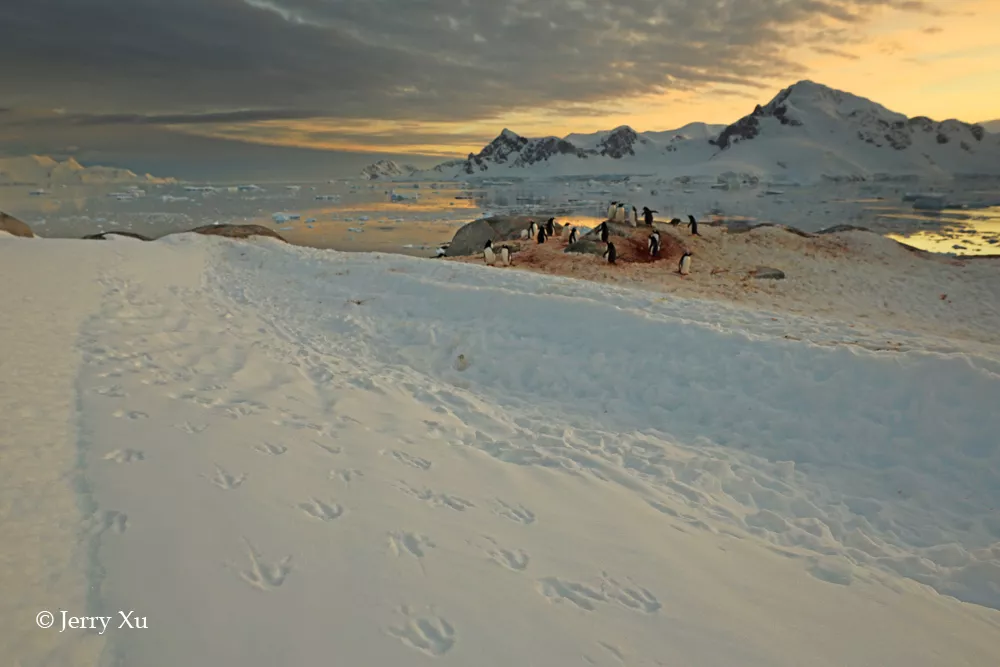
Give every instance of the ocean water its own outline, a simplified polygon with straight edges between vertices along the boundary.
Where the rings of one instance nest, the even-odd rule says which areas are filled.
[[[787,224],[809,232],[840,224],[860,225],[925,250],[956,255],[1000,254],[1000,206],[986,206],[992,201],[1000,204],[1000,187],[950,192],[949,200],[970,208],[938,211],[916,211],[911,202],[903,201],[906,190],[898,185],[854,184],[725,190],[711,184],[667,183],[652,179],[588,179],[533,181],[497,181],[480,183],[339,181],[318,183],[269,183],[261,189],[240,189],[236,186],[219,186],[209,189],[180,185],[146,186],[140,195],[124,199],[125,188],[68,187],[37,197],[3,187],[6,211],[28,223],[40,236],[74,238],[103,231],[125,230],[154,238],[208,224],[258,224],[274,229],[292,243],[345,250],[372,250],[429,256],[465,223],[488,214],[521,213],[556,216],[561,221],[591,227],[602,221],[609,201],[616,200],[657,209],[657,219],[683,218],[691,213],[704,222],[741,220]]]

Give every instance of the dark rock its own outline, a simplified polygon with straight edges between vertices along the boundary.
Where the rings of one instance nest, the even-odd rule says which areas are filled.
[[[268,228],[258,225],[249,224],[243,225],[224,224],[220,225],[208,225],[195,228],[189,232],[207,235],[214,235],[229,238],[239,239],[260,236],[274,238],[283,242],[287,242],[283,237],[276,232]]]
[[[136,233],[124,231],[108,231],[81,237],[85,240],[106,240],[109,235],[123,236],[136,239],[143,241],[152,241],[151,238]]]
[[[564,251],[566,253],[589,254],[600,256],[604,254],[606,247],[604,244],[589,238],[585,238],[579,240],[575,243],[568,246]]]
[[[6,232],[14,236],[26,238],[32,238],[36,236],[27,224],[5,213],[0,213],[0,231]]]
[[[457,231],[445,253],[445,257],[466,256],[475,255],[482,251],[487,240],[492,240],[494,244],[505,241],[520,240],[520,232],[527,229],[533,219],[539,226],[543,225],[551,215],[544,215],[534,216],[520,215],[518,216],[496,216],[478,219],[464,225]],[[555,226],[557,237],[564,226],[557,222]]]
[[[786,277],[784,272],[778,269],[769,267],[758,267],[749,273],[754,279],[783,279]]]
[[[817,231],[816,234],[821,235],[832,234],[850,231],[861,231],[873,233],[870,229],[863,227],[843,224],[841,225],[837,225]]]

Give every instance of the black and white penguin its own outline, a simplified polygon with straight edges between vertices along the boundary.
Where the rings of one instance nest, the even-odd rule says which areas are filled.
[[[576,227],[573,227],[570,233],[569,238],[569,244],[573,244],[577,242],[578,238],[578,231]]]
[[[610,231],[606,223],[602,223],[600,235],[601,241],[605,243],[609,242]]]
[[[618,203],[617,207],[615,212],[614,221],[623,223],[626,222],[626,207],[624,203]]]
[[[544,228],[538,230],[537,239],[538,244],[542,244],[545,243],[547,236],[546,232]]]
[[[609,264],[615,264],[616,262],[617,252],[614,244],[609,242],[606,250],[603,256],[606,257]]]
[[[686,250],[683,254],[679,262],[678,268],[678,272],[682,275],[690,275],[691,260],[692,254],[690,251]]]
[[[673,226],[678,226],[682,221],[678,218],[674,217],[669,223]]]
[[[698,230],[698,223],[693,215],[689,215],[689,226],[691,230],[692,235],[699,235]]]
[[[529,238],[536,238],[538,231],[538,225],[531,219],[528,230],[528,234]]]
[[[554,218],[550,218],[546,223],[545,227],[547,236],[550,237],[555,237]]]
[[[647,226],[652,226],[654,218],[653,214],[659,211],[652,210],[647,207],[643,207],[643,215],[644,221]]]
[[[488,239],[485,245],[483,253],[485,262],[488,265],[494,265],[496,260],[496,256],[492,248],[492,241]]]
[[[612,201],[608,207],[607,215],[607,219],[613,219],[618,207],[618,201]]]
[[[659,255],[660,247],[660,236],[658,231],[654,231],[649,238],[649,251],[650,255],[655,257]]]
[[[503,266],[510,266],[510,248],[506,245],[502,245],[500,249],[500,253],[499,255],[500,261]]]

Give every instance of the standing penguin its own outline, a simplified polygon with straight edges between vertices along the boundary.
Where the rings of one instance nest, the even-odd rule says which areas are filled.
[[[643,207],[643,215],[644,221],[647,226],[652,226],[654,217],[653,214],[659,211],[652,210],[647,207]]]
[[[649,242],[648,246],[650,255],[655,257],[659,255],[660,247],[660,236],[658,231],[654,231],[649,238]]]
[[[610,232],[606,222],[602,223],[600,235],[601,241],[608,244],[609,240]]]
[[[551,237],[555,236],[554,222],[554,218],[549,218],[545,226],[547,237]]]
[[[678,272],[682,275],[689,275],[690,273],[691,261],[692,253],[686,249],[679,262],[678,268]]]
[[[531,219],[528,230],[528,234],[529,238],[536,238],[538,231],[538,227],[536,223]]]
[[[541,244],[545,243],[547,237],[546,232],[544,228],[539,229],[537,236],[537,244]]]
[[[613,219],[616,209],[617,211],[617,206],[618,202],[613,200],[609,205],[607,211],[607,219]]]
[[[689,215],[689,226],[691,230],[692,235],[700,235],[698,232],[698,223],[693,215]]]
[[[485,262],[488,265],[494,265],[496,260],[496,256],[492,248],[492,241],[488,239],[485,245],[483,253]]]
[[[619,203],[616,208],[614,220],[617,222],[625,223],[626,219],[626,209],[624,203]]]
[[[608,243],[607,249],[603,255],[605,257],[606,257],[609,264],[616,264],[617,251],[613,243]]]
[[[632,227],[637,227],[638,221],[638,212],[634,204],[631,208],[631,215],[630,222]]]
[[[570,233],[569,238],[569,244],[573,244],[577,242],[578,238],[578,231],[576,227],[573,227]]]
[[[500,253],[500,261],[503,266],[510,266],[510,249],[506,244],[501,246]]]

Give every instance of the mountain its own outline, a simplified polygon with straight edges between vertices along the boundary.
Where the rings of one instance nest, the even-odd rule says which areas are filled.
[[[998,120],[987,121],[979,123],[987,132],[994,133],[1000,133],[1000,119],[996,119]]]
[[[30,155],[17,157],[0,157],[0,184],[37,185],[37,186],[127,184],[150,184],[173,183],[174,179],[157,178],[147,174],[140,176],[129,170],[110,167],[96,166],[84,167],[72,158],[61,162],[48,156]]]
[[[446,162],[419,174],[434,178],[464,178],[479,176],[593,176],[605,174],[648,174],[668,177],[687,176],[717,177],[728,172],[754,177],[809,182],[827,179],[866,180],[883,176],[950,177],[960,175],[1000,174],[1000,136],[989,134],[982,126],[951,120],[940,122],[924,117],[909,118],[867,99],[809,81],[801,81],[779,92],[771,101],[728,126],[693,123],[676,130],[661,132],[638,132],[625,125],[606,132],[529,139],[507,129],[477,154],[471,154],[465,159]]]
[[[381,159],[369,165],[368,165],[361,170],[361,175],[368,180],[376,180],[380,178],[388,178],[400,176],[408,176],[419,169],[410,165],[402,165],[392,160]]]

